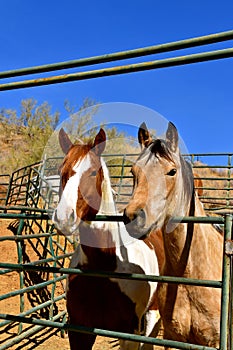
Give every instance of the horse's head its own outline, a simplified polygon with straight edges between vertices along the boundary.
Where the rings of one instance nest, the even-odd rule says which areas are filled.
[[[59,139],[62,150],[66,154],[61,169],[61,184],[62,192],[59,203],[53,214],[53,220],[57,228],[64,234],[69,235],[75,233],[81,221],[92,221],[99,210],[101,202],[102,191],[101,190],[102,184],[104,177],[101,160],[101,155],[105,148],[106,134],[102,128],[96,136],[93,143],[83,144],[72,144],[72,143],[62,128],[59,134]]]
[[[138,133],[138,139],[143,149],[140,155],[132,168],[132,172],[134,179],[134,190],[133,195],[124,212],[124,220],[128,231],[133,237],[143,238],[149,234],[152,230],[160,228],[171,232],[173,226],[170,220],[175,216],[184,216],[189,209],[190,201],[192,193],[193,181],[191,166],[181,157],[178,144],[178,135],[176,127],[171,123],[169,123],[165,140],[161,139],[152,140],[144,122],[140,127]]]

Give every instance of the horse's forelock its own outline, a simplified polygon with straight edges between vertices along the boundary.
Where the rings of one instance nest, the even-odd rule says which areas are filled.
[[[161,139],[156,139],[147,147],[149,148],[144,148],[144,149],[137,160],[141,160],[145,157],[147,157],[146,162],[146,163],[149,162],[152,157],[160,157],[165,159],[172,163],[176,164],[180,163],[182,180],[184,185],[185,196],[188,202],[191,195],[192,195],[194,184],[194,180],[193,176],[192,167],[190,163],[181,156],[183,155],[178,154],[174,154],[165,140]]]
[[[169,146],[166,141],[161,139],[156,139],[150,146],[150,152],[156,156],[159,156],[177,164],[177,162],[180,163],[183,181],[184,183],[184,188],[187,193],[192,193],[194,185],[194,180],[193,176],[192,167],[190,163],[186,160],[183,158],[181,154],[175,154],[170,150]]]
[[[85,158],[90,151],[91,149],[91,144],[85,144],[87,145],[80,144],[76,144],[72,146],[68,153],[65,157],[62,165],[62,169],[65,167],[73,167],[78,162]]]
[[[148,148],[150,152],[150,156],[154,155],[156,157],[160,156],[159,157],[167,159],[169,161],[174,161],[172,154],[165,140],[159,139],[155,139]]]

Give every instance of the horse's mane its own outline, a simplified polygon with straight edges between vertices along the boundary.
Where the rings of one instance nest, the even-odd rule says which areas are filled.
[[[98,214],[101,215],[115,215],[116,213],[116,209],[114,200],[113,195],[110,178],[108,169],[103,159],[101,157],[101,163],[104,176],[104,179],[102,185],[102,196],[101,205]]]
[[[122,244],[122,238],[120,234],[121,233],[119,223],[114,221],[92,221],[92,228],[94,228],[94,232],[98,232],[98,240],[99,248],[114,247]],[[101,162],[104,178],[102,184],[102,197],[100,207],[97,215],[117,215],[117,211],[114,200],[113,195],[108,169],[103,159],[101,157]],[[103,234],[103,236],[100,235]]]

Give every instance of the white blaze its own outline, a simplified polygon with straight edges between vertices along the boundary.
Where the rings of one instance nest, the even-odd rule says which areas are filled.
[[[78,227],[79,223],[79,219],[76,214],[76,205],[78,198],[78,186],[79,188],[81,178],[84,172],[88,170],[91,166],[91,162],[89,154],[85,158],[78,162],[74,165],[73,170],[76,173],[71,177],[70,177],[66,184],[64,189],[59,203],[54,214],[53,215],[53,220],[57,228],[67,235],[75,233]]]

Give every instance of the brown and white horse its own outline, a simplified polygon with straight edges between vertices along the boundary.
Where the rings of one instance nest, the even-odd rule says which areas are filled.
[[[156,255],[151,245],[141,241],[133,239],[128,234],[123,223],[111,222],[100,222],[94,221],[96,214],[109,215],[116,215],[116,212],[109,175],[106,165],[101,156],[105,146],[106,136],[104,130],[100,129],[93,143],[87,144],[72,144],[67,135],[62,128],[59,136],[61,147],[66,154],[61,169],[61,182],[63,190],[59,203],[53,215],[53,220],[57,228],[65,235],[78,234],[80,243],[72,258],[71,267],[89,270],[149,274],[158,275],[158,264]],[[70,324],[80,325],[130,333],[151,335],[158,320],[158,310],[155,305],[156,301],[155,294],[157,283],[111,278],[101,278],[76,275],[70,275],[68,279],[67,298],[67,307]],[[87,350],[91,349],[95,341],[95,335],[69,331],[69,339],[71,349]],[[152,345],[140,344],[131,341],[120,341],[121,349],[153,349]]]
[[[223,238],[211,224],[176,223],[172,220],[174,216],[178,217],[191,216],[206,216],[198,195],[193,189],[194,181],[191,166],[180,154],[178,143],[178,135],[176,127],[169,122],[165,140],[161,139],[152,140],[144,122],[139,129],[138,137],[143,149],[132,169],[135,183],[134,193],[125,210],[124,217],[127,229],[131,235],[138,238],[147,236],[150,241],[150,231],[161,229],[163,236],[165,255],[165,262],[161,275],[186,277],[209,280],[222,280],[222,266]],[[183,285],[176,285],[165,283],[160,283],[158,289],[159,309],[164,327],[164,338],[172,340],[190,342],[194,344],[217,347],[219,346],[220,323],[220,307],[221,291],[217,289]]]

